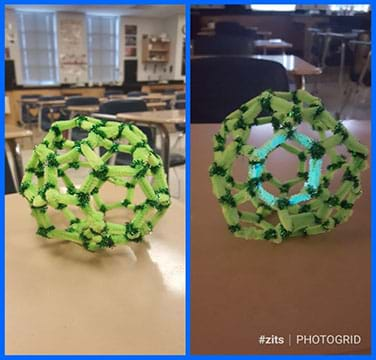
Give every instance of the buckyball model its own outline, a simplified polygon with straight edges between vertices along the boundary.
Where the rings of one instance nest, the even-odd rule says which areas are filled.
[[[278,92],[266,91],[244,104],[240,108],[226,117],[219,131],[214,138],[214,161],[209,170],[214,193],[220,204],[229,229],[235,236],[247,239],[266,240],[278,243],[291,236],[313,235],[325,232],[348,220],[352,213],[353,204],[361,195],[360,172],[366,168],[367,148],[359,143],[340,122],[336,121],[324,108],[320,99],[303,90],[292,92]],[[297,174],[292,174],[292,180],[282,183],[265,170],[265,162],[269,154],[279,146],[298,157],[299,163]],[[271,123],[275,134],[262,146],[257,149],[247,142],[253,127]],[[231,174],[234,161],[238,156],[248,157],[249,164],[247,181],[243,183],[236,182]],[[318,135],[319,140],[315,140],[297,130],[302,122],[307,122]],[[336,172],[342,168],[343,174],[341,184],[333,194],[329,190],[329,186]],[[266,181],[278,188],[279,195],[275,196],[265,189]],[[254,212],[240,210],[239,206],[249,202],[256,208]],[[338,154],[335,149],[339,145],[344,145],[349,153],[348,157]],[[274,225],[267,221],[273,214],[277,214],[279,223]],[[290,189],[297,184],[301,184],[300,193],[290,194]],[[329,163],[324,169],[323,160],[324,156],[328,157]]]
[[[133,241],[138,242],[142,240],[144,235],[148,234],[170,205],[170,197],[162,162],[148,144],[146,135],[134,125],[79,116],[71,120],[55,122],[41,144],[35,146],[31,159],[28,164],[19,191],[28,201],[39,228],[37,234],[45,237],[71,241],[80,245],[91,251]],[[107,181],[125,189],[126,196],[111,204],[105,204],[100,195],[100,189]],[[128,209],[134,215],[131,221],[118,224],[106,221],[106,212],[121,207]],[[81,167],[92,169],[80,187],[76,187],[68,176],[67,170]],[[60,210],[70,223],[67,228],[61,229],[53,224],[48,214],[49,208]],[[108,165],[108,160],[118,152],[131,154],[133,160],[129,166]],[[73,141],[63,138],[63,132],[78,127],[88,132],[88,136],[80,141]],[[147,198],[139,204],[132,204],[137,184]],[[101,147],[103,155],[98,154]]]

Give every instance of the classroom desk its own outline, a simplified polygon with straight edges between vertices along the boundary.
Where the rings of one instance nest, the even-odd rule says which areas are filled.
[[[191,353],[196,354],[321,354],[370,353],[370,170],[362,173],[363,196],[355,203],[353,215],[348,222],[339,226],[329,233],[305,238],[292,238],[278,245],[263,241],[236,239],[228,230],[219,205],[212,192],[208,169],[213,159],[212,138],[219,128],[219,124],[192,124],[191,129],[192,146],[191,151]],[[277,336],[321,334],[360,334],[363,339],[361,345],[291,345],[258,345],[258,337],[263,334],[267,336]],[[283,151],[279,154],[271,154],[266,164],[284,179],[296,171],[296,161],[291,161],[292,156]],[[351,120],[342,122],[363,144],[370,145],[370,121]],[[252,127],[252,138],[258,147],[272,134],[271,126]],[[234,177],[245,176],[249,163],[244,160],[237,163]]]
[[[38,119],[39,129],[42,129],[42,113],[44,108],[49,108],[53,107],[64,108],[65,106],[65,99],[61,100],[43,101],[38,101],[39,110],[38,115]]]
[[[255,40],[253,45],[257,48],[262,48],[264,56],[265,55],[267,54],[267,50],[273,50],[277,49],[282,51],[283,55],[285,53],[286,49],[291,48],[292,48],[292,44],[284,41],[280,39],[265,39],[261,40]]]
[[[349,41],[357,39],[359,33],[355,32],[343,33],[331,32],[319,32],[318,35],[324,37],[324,47],[322,59],[322,68],[326,68],[326,63],[325,61],[330,47],[331,39],[337,39],[341,41],[340,52],[340,68],[338,80],[339,90],[342,96],[344,90],[343,87],[343,78],[344,74],[345,58],[346,48]]]
[[[273,61],[280,63],[284,67],[286,71],[294,77],[295,83],[297,88],[305,88],[305,76],[314,75],[320,75],[322,72],[320,68],[318,68],[302,59],[294,55],[289,55],[284,54],[280,55],[249,55],[251,56],[240,55],[239,57],[249,57],[262,60]],[[190,58],[192,59],[196,59],[212,57],[220,57],[221,55],[197,55]],[[232,57],[238,57],[236,55]]]
[[[153,93],[140,97],[146,101],[171,101],[175,99],[176,97],[176,95],[170,94]]]
[[[169,133],[167,125],[171,124],[175,125],[185,123],[185,110],[162,110],[160,111],[139,112],[129,113],[120,113],[116,115],[116,119],[120,121],[131,121],[135,123],[150,125],[154,126],[160,130],[162,143],[162,151],[161,156],[163,161],[166,174],[168,180],[169,168],[169,160],[170,144]]]
[[[141,91],[147,93],[160,93],[166,90],[183,91],[185,91],[185,83],[165,83],[161,82],[163,83],[151,83],[142,86]]]
[[[169,101],[175,100],[176,96],[174,95],[155,93],[151,93],[153,94],[150,94],[138,97],[130,97],[124,94],[125,95],[119,95],[108,97],[110,98],[104,97],[99,99],[101,104],[102,103],[103,103],[114,100],[145,100],[146,103],[154,103],[158,102],[159,103],[164,102],[166,105],[166,102],[171,102]]]
[[[270,31],[261,31],[257,30],[256,33],[257,35],[262,37],[262,38],[266,40],[267,39],[272,35],[272,32]]]
[[[6,124],[5,135],[5,139],[11,153],[14,165],[15,173],[17,181],[17,187],[22,179],[24,173],[23,170],[23,165],[21,151],[20,146],[17,139],[26,138],[32,138],[32,131],[24,129],[24,128],[13,125]]]
[[[41,129],[42,117],[42,111],[44,108],[51,107],[64,107],[65,105],[65,99],[60,100],[42,101],[38,99],[40,98],[29,98],[25,99],[21,99],[16,102],[20,105],[20,119],[22,119],[22,106],[27,104],[34,105],[38,110],[38,125],[39,129]]]
[[[153,102],[147,102],[146,105],[149,111],[150,110],[162,110],[166,109],[167,103],[163,101],[155,101]]]
[[[285,68],[287,72],[293,76],[298,90],[300,88],[305,88],[305,76],[316,75],[320,75],[322,72],[320,68],[314,66],[302,59],[294,55],[288,55],[285,54],[281,55],[255,55],[251,57],[264,60],[274,61],[279,63]]]
[[[73,243],[42,238],[35,235],[36,225],[26,201],[18,194],[5,196],[6,222],[6,341],[6,354],[184,354],[185,350],[185,209],[183,203],[173,200],[170,208],[144,243],[122,246],[93,253],[87,251]],[[110,186],[106,186],[101,190],[106,201],[111,202],[118,200],[118,193]],[[117,213],[117,220],[124,218]]]
[[[99,105],[77,105],[75,106],[68,106],[67,109],[69,111],[72,113],[72,117],[77,115],[78,114],[90,114],[99,110]]]

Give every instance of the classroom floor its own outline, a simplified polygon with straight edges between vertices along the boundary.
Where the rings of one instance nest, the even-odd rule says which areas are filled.
[[[321,75],[308,77],[307,79],[306,90],[319,97],[323,100],[324,104],[328,111],[334,114],[338,111],[343,103],[343,99],[341,99],[338,81],[339,67],[330,67],[325,69]],[[370,88],[362,87],[357,94],[354,90],[352,97],[346,103],[346,104],[340,116],[341,120],[357,119],[358,120],[371,120],[370,94],[371,92]],[[344,88],[350,88],[355,89],[354,83],[347,79],[347,75],[349,72],[346,68],[344,72],[345,78]]]

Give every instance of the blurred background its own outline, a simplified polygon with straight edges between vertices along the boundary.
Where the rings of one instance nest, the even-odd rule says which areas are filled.
[[[184,192],[185,160],[185,6],[129,5],[6,5],[5,31],[5,61],[7,169],[7,194],[16,191],[23,173],[24,166],[30,157],[33,146],[41,141],[54,121],[71,118],[79,114],[95,116],[108,115],[115,120],[137,122],[148,136],[150,145],[164,158],[167,172],[171,167],[171,191],[174,196],[183,200]],[[79,140],[86,135],[76,130],[69,134],[73,140]],[[78,170],[73,180],[78,186],[82,181],[83,175]],[[116,156],[115,164],[126,164],[130,159]],[[120,113],[133,115],[132,120],[127,117],[117,118]]]
[[[191,6],[192,104],[192,122],[219,122],[231,111],[266,88],[285,90],[304,88],[323,99],[328,110],[339,119],[370,119],[370,73],[371,43],[370,26],[371,10],[369,5],[292,5],[272,5],[233,5]],[[224,56],[232,56],[232,60],[224,60]]]

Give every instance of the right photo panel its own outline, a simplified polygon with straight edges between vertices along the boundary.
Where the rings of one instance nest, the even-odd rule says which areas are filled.
[[[328,5],[191,5],[191,309],[191,354],[370,354],[370,209],[371,37],[371,5],[365,4]]]

